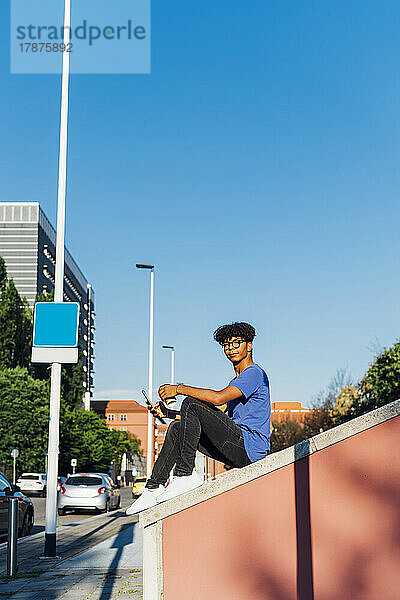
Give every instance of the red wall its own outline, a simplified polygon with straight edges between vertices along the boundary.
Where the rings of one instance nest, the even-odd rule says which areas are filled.
[[[400,436],[400,418],[395,418],[303,459],[167,518],[163,522],[164,600],[399,600],[400,540],[400,469],[398,447]]]

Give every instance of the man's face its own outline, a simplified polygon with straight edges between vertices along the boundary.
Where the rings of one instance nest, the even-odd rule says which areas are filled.
[[[230,361],[234,364],[236,364],[240,362],[250,354],[252,349],[252,342],[246,342],[243,338],[237,337],[231,337],[222,344],[225,354]]]

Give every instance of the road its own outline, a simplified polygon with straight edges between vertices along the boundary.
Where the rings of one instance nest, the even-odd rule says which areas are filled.
[[[34,534],[44,530],[45,526],[45,514],[46,498],[34,497],[32,495],[31,499],[33,503],[35,515],[34,526],[31,533]],[[93,515],[97,514],[97,512],[92,510],[81,510],[79,511],[68,512],[66,515],[57,517],[57,525],[60,526],[81,521]],[[120,489],[121,499],[121,509],[122,509],[128,506],[132,503],[132,488],[128,487]]]
[[[110,573],[120,569],[142,569],[142,531],[138,525],[138,515],[126,516],[124,509],[113,511],[93,517],[88,513],[80,515],[81,523],[76,522],[58,528],[57,539],[57,553],[61,559],[41,560],[44,546],[43,541],[43,532],[21,539],[18,545],[18,578],[23,572],[30,581],[26,581],[30,590],[22,598],[55,598],[54,590],[49,590],[43,595],[31,594],[32,578],[42,573],[45,579],[45,586],[49,585],[49,572],[56,576],[51,580],[59,579],[57,570],[62,563],[71,575],[73,571],[83,572],[81,568],[101,570],[106,577]],[[6,573],[7,561],[6,542],[0,548],[0,575]],[[12,595],[10,589],[1,586],[1,576],[0,577],[0,597]],[[81,599],[88,596],[79,589],[74,597]],[[102,600],[110,600],[108,595],[102,595]],[[38,587],[37,582],[33,587]],[[130,496],[124,492],[124,496]]]

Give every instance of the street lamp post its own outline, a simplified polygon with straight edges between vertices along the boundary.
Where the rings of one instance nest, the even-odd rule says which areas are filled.
[[[174,371],[175,367],[175,359],[174,354],[175,356],[175,350],[174,346],[163,345],[162,348],[171,350],[171,370],[170,383],[173,384],[175,383],[175,375]]]
[[[61,384],[61,363],[53,363],[51,373],[50,409],[48,451],[48,462],[46,512],[45,540],[44,557],[56,557],[57,490],[58,463],[59,441],[60,392]],[[57,226],[55,280],[54,302],[63,302],[65,227],[66,168],[67,156],[68,112],[69,96],[69,61],[70,53],[64,51],[62,67],[61,112],[59,158]],[[64,44],[66,48],[70,41],[70,10],[71,0],[65,0],[64,9]]]
[[[148,375],[148,396],[151,403],[152,403],[153,373],[153,358],[154,350],[153,352],[154,332],[153,334],[154,326],[154,265],[136,264],[137,269],[146,269],[150,270],[150,316],[149,339],[149,352]],[[153,451],[154,446],[153,441],[153,417],[148,410],[147,448],[146,471],[147,480],[151,476]]]

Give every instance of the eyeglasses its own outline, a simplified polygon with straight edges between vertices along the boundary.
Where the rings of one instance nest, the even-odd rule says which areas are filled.
[[[221,344],[225,351],[231,347],[234,349],[238,349],[243,342],[245,342],[245,340],[243,339],[238,339],[236,340],[228,341]]]

